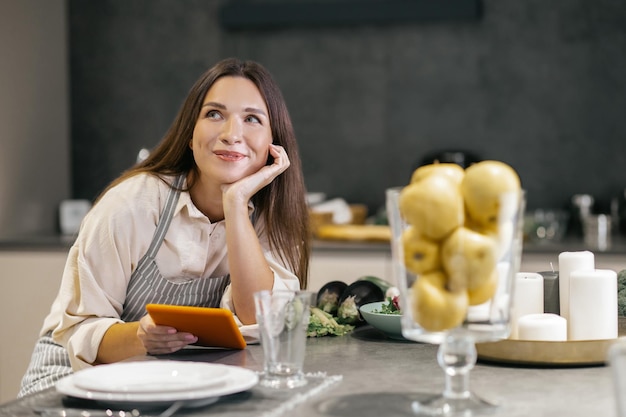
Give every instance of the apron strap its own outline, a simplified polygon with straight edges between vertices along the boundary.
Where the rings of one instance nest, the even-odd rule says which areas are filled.
[[[165,235],[168,229],[172,219],[174,211],[180,195],[180,188],[184,182],[185,176],[181,173],[174,181],[170,190],[164,207],[162,211],[150,246],[136,269],[140,269],[142,263],[146,262],[149,259],[153,259],[156,255],[163,241]]]

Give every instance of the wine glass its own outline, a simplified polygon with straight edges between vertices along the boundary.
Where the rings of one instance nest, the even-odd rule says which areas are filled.
[[[418,252],[418,257],[429,256],[428,249],[406,246],[409,256],[405,258],[405,247],[403,235],[411,227],[402,216],[399,204],[402,187],[386,189],[386,207],[392,234],[391,248],[392,256],[392,271],[399,290],[402,313],[402,334],[406,339],[439,345],[437,359],[445,374],[445,387],[442,392],[425,400],[413,401],[411,412],[416,415],[439,415],[458,414],[468,416],[479,411],[486,411],[497,406],[484,400],[469,389],[470,373],[477,360],[476,343],[503,339],[509,337],[511,304],[514,279],[519,267],[521,257],[523,216],[525,205],[524,191],[502,194],[499,206],[498,226],[490,236],[494,244],[493,269],[493,287],[489,295],[475,298],[460,315],[453,327],[446,328],[446,316],[457,307],[451,305],[438,309],[443,314],[434,313],[435,317],[428,317],[429,302],[442,302],[448,293],[450,282],[440,290],[447,290],[424,299],[424,287],[428,282],[432,283],[432,273],[413,273],[414,267],[407,268],[407,258],[410,263],[413,252]],[[457,257],[473,251],[459,250],[455,262],[464,262]],[[423,280],[421,290],[417,289],[419,280]],[[455,245],[471,244],[460,240]],[[424,318],[434,320],[426,320],[433,322],[426,325]]]

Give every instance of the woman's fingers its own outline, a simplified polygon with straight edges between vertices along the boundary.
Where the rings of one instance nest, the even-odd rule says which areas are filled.
[[[157,326],[154,332],[147,333],[145,338],[143,340],[144,346],[148,353],[155,354],[171,353],[181,349],[190,344],[197,342],[197,337],[192,334],[183,332],[176,332],[176,330],[172,328],[165,328],[169,331],[163,332],[157,332],[158,328],[163,326]],[[170,330],[174,330],[174,333],[171,333]]]
[[[290,162],[287,154],[285,150],[282,146],[271,144],[269,150],[270,154],[274,159],[273,164],[269,167],[276,166],[278,169],[278,174],[283,172],[290,166]]]
[[[174,327],[156,325],[148,315],[140,320],[140,324],[138,328],[137,335],[142,342],[147,352],[151,354],[162,354],[171,353],[181,349],[190,344],[197,342],[198,338],[193,334],[185,332],[178,332]]]

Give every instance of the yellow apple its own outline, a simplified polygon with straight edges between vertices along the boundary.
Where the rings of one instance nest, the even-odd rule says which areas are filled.
[[[420,235],[412,225],[403,232],[402,238],[404,257],[404,261],[407,269],[415,274],[420,274],[432,271],[440,268],[441,266],[439,245],[431,240]]]
[[[443,241],[441,249],[441,257],[443,268],[448,276],[448,287],[451,291],[472,290],[484,284],[495,271],[497,259],[497,246],[494,238],[471,230],[465,227],[459,227],[447,238]]]
[[[465,175],[460,186],[461,193],[465,202],[466,213],[470,220],[479,227],[496,231],[500,221],[509,220],[516,211],[521,197],[521,183],[518,175],[512,167],[500,161],[487,160],[479,162],[468,167],[465,171]]]
[[[413,173],[411,179],[411,183],[417,182],[426,177],[432,175],[445,175],[459,186],[464,176],[464,169],[460,165],[453,163],[434,163],[432,164],[424,165],[417,168]]]
[[[515,230],[517,226],[516,220],[515,218],[507,219],[501,219],[496,226],[492,225],[486,226],[481,226],[471,221],[468,215],[466,217],[465,227],[474,231],[488,236],[494,239],[496,243],[496,258],[499,260],[503,258],[512,248]]]
[[[488,280],[481,285],[474,288],[475,289],[468,290],[469,304],[472,306],[482,304],[486,302],[492,298],[496,292],[499,281],[497,270],[494,270],[492,274],[489,276]]]
[[[463,200],[458,187],[451,179],[441,175],[431,175],[417,182],[404,187],[400,194],[399,203],[399,209],[404,219],[415,228],[422,235],[435,241],[441,240],[464,222],[464,211]]]
[[[415,282],[412,287],[413,297],[413,312],[415,321],[426,330],[433,331],[441,331],[453,328],[461,324],[464,320],[466,316],[469,303],[468,293],[465,291],[451,292],[446,289],[446,278],[442,271],[434,271],[420,276]]]

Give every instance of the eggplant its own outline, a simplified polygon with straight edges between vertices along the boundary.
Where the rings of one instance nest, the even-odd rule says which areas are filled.
[[[387,290],[392,287],[392,284],[387,281],[375,276],[363,276],[358,279],[358,280],[362,280],[369,281],[375,284],[380,287],[384,294]]]
[[[397,287],[394,286],[389,282],[381,278],[374,276],[364,276],[359,278],[359,280],[364,280],[372,282],[380,287],[384,294],[385,300],[392,298],[399,295],[399,291]]]
[[[345,290],[348,286],[345,282],[339,281],[331,281],[321,287],[317,294],[316,306],[323,311],[332,315],[336,315],[339,305],[340,298]]]
[[[339,300],[339,307],[337,313],[338,321],[342,324],[358,325],[365,323],[359,311],[359,307],[365,304],[375,302],[384,301],[385,295],[383,291],[379,286],[368,280],[358,280],[348,286],[343,292]]]

